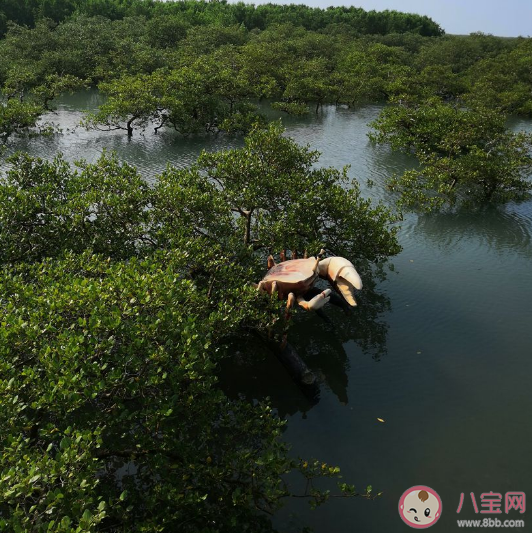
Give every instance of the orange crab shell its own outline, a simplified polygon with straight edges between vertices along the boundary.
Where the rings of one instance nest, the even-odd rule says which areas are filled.
[[[271,295],[273,284],[275,281],[277,291],[282,295],[292,292],[296,295],[301,295],[306,293],[314,284],[318,276],[318,271],[315,258],[299,259],[290,260],[274,265],[267,273],[264,277],[261,284],[263,289]]]

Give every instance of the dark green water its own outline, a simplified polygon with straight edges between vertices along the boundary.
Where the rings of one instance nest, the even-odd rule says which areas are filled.
[[[331,309],[331,325],[310,314],[299,313],[291,332],[291,340],[320,378],[320,397],[310,400],[292,383],[281,366],[272,358],[255,367],[248,366],[243,352],[241,365],[232,369],[230,389],[256,397],[270,396],[275,407],[288,421],[285,439],[292,444],[293,456],[312,457],[340,466],[345,480],[361,487],[370,484],[385,495],[374,501],[335,499],[314,512],[301,500],[291,501],[275,520],[281,532],[310,524],[319,533],[390,532],[411,530],[399,518],[397,507],[401,494],[412,485],[427,485],[438,491],[443,503],[442,517],[432,531],[456,531],[456,519],[491,517],[473,513],[469,492],[474,492],[479,503],[481,493],[519,491],[532,495],[532,202],[477,212],[404,218],[399,236],[404,251],[393,260],[394,269],[377,287],[377,294],[366,300],[350,319]],[[50,118],[64,129],[64,135],[18,142],[15,147],[47,158],[61,150],[68,159],[96,159],[103,149],[116,150],[122,158],[137,166],[149,180],[169,163],[183,167],[194,161],[201,149],[214,150],[241,144],[238,138],[181,139],[170,133],[136,135],[129,142],[123,132],[103,133],[72,130],[81,118],[81,111],[97,104],[97,94],[87,93],[63,99],[58,113]],[[377,116],[379,107],[369,107],[355,112],[327,107],[317,116],[285,120],[289,136],[322,152],[321,165],[351,165],[350,173],[362,182],[365,195],[390,202],[383,185],[384,178],[413,164],[412,160],[372,146],[367,139],[367,123]],[[523,519],[532,526],[532,518],[512,512],[495,518]],[[532,130],[531,122],[515,121],[513,128]],[[461,515],[456,514],[461,492],[467,495]],[[368,178],[377,184],[370,190],[364,185]]]

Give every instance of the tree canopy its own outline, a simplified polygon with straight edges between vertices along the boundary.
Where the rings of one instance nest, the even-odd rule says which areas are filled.
[[[122,129],[131,136],[138,127],[169,127],[185,135],[201,132],[248,132],[254,121],[261,119],[254,104],[267,98],[277,110],[300,115],[329,103],[354,107],[370,103],[423,100],[434,96],[475,105],[481,103],[508,113],[529,115],[532,108],[530,69],[526,66],[530,53],[530,39],[504,39],[482,34],[466,36],[446,36],[427,18],[392,11],[368,12],[358,8],[337,7],[324,10],[297,5],[254,5],[190,0],[180,2],[93,0],[89,2],[28,0],[24,3],[7,2],[4,9],[5,35],[0,41],[0,82],[2,89],[2,114],[16,117],[9,128],[6,121],[0,121],[0,138],[6,142],[15,135],[39,132],[39,118],[53,106],[53,100],[63,92],[86,86],[98,87],[107,98],[100,110],[88,116],[84,124],[102,129]],[[9,101],[16,99],[24,103],[24,107]]]
[[[240,2],[233,5],[224,0],[213,2],[201,0],[170,1],[138,0],[26,0],[22,2],[15,0],[4,0],[0,12],[3,25],[0,29],[5,31],[7,20],[31,27],[38,21],[45,17],[59,23],[76,15],[101,16],[114,20],[132,16],[142,15],[148,18],[179,17],[191,25],[201,25],[215,23],[220,25],[241,24],[250,29],[264,29],[271,25],[288,22],[300,25],[310,30],[321,30],[332,24],[346,24],[362,34],[378,34],[412,32],[424,35],[441,35],[444,31],[429,17],[392,11],[367,12],[360,8],[350,7],[340,7],[324,9],[293,4],[289,5],[266,4],[257,6]]]
[[[386,107],[373,125],[376,131],[370,136],[374,141],[391,144],[392,148],[415,153],[420,165],[419,169],[411,170],[390,180],[390,187],[400,192],[400,204],[406,207],[419,207],[426,210],[464,205],[473,206],[487,202],[500,203],[527,198],[532,190],[532,183],[529,178],[532,170],[532,135],[523,132],[513,133],[506,129],[505,116],[499,112],[485,108],[465,108],[459,105],[445,103],[439,99],[432,99],[413,106],[401,105]]]

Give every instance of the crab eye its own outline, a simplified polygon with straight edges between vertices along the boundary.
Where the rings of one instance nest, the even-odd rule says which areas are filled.
[[[424,514],[427,518],[430,514],[430,508],[426,508],[424,512]]]

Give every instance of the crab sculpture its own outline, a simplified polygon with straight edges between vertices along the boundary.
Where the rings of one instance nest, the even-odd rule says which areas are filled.
[[[258,284],[257,289],[272,295],[276,292],[281,300],[287,300],[287,315],[296,302],[304,309],[314,311],[318,310],[328,303],[334,294],[330,288],[322,291],[313,286],[318,278],[328,279],[331,284],[351,307],[357,306],[354,289],[362,289],[362,281],[353,264],[347,259],[340,257],[330,257],[322,259],[326,251],[322,250],[317,257],[297,259],[293,253],[292,259],[286,261],[284,253],[281,253],[281,263],[275,264],[273,257],[269,255],[268,262],[268,272]]]

